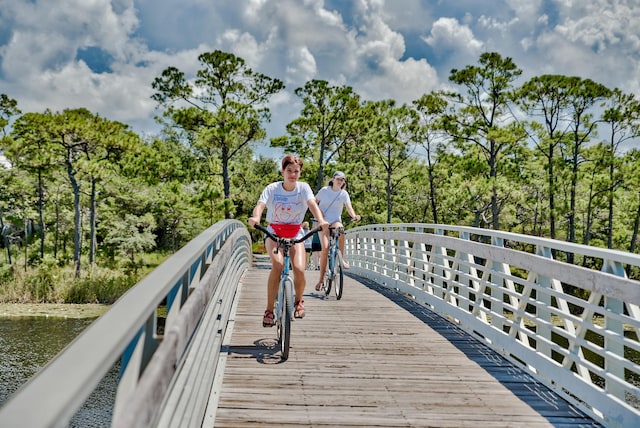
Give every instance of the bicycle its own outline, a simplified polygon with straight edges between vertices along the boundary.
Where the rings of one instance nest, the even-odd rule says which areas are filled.
[[[293,280],[290,274],[290,260],[289,249],[298,243],[302,242],[318,231],[322,230],[321,226],[316,227],[300,239],[293,239],[280,237],[272,233],[265,227],[259,224],[255,224],[255,228],[261,231],[266,235],[277,243],[276,251],[282,248],[284,258],[283,269],[280,278],[279,286],[274,307],[274,314],[276,325],[276,329],[277,339],[281,354],[281,361],[287,361],[289,354],[290,343],[291,321],[293,320],[295,296]]]
[[[329,295],[333,285],[335,295],[337,300],[341,299],[343,291],[343,283],[344,279],[343,268],[343,255],[339,248],[339,239],[340,235],[344,234],[344,227],[338,227],[330,226],[329,229],[330,233],[330,237],[327,267],[325,273],[322,288],[325,292],[325,296]]]

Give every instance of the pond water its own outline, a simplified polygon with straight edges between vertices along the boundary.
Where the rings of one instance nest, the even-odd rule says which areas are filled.
[[[75,319],[44,317],[0,317],[0,407],[14,393],[89,325],[95,320],[93,319]],[[91,396],[70,422],[69,427],[108,427],[111,421],[112,411],[117,385],[120,364],[116,364],[105,376]]]

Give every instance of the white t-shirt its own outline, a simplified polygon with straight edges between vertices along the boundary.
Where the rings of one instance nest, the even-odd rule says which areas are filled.
[[[341,217],[344,205],[351,205],[350,197],[347,191],[341,189],[337,192],[333,190],[330,186],[325,186],[319,190],[316,196],[320,210],[321,210],[326,220],[331,224],[338,221],[341,221]]]
[[[267,185],[260,196],[259,201],[265,203],[267,210],[266,219],[269,224],[302,224],[308,207],[308,201],[314,199],[313,192],[308,184],[304,182],[296,182],[296,187],[291,191],[286,191],[283,187],[283,181],[279,181]],[[296,238],[303,237],[303,232],[301,228]]]

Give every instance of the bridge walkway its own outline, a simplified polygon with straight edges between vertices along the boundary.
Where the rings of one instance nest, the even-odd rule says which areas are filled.
[[[258,263],[244,275],[240,287],[231,336],[227,338],[223,354],[224,377],[215,381],[206,424],[222,427],[299,426],[319,427],[356,426],[377,427],[569,427],[600,426],[521,370],[446,320],[401,295],[360,278],[345,277],[344,297],[338,302],[333,294],[325,299],[313,290],[319,272],[308,270],[305,297],[306,317],[292,324],[292,342],[289,359],[282,363],[275,347],[275,329],[262,328],[261,319],[264,306],[268,266]]]

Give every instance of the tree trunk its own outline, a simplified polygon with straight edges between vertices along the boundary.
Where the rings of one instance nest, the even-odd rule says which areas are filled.
[[[633,228],[631,240],[629,248],[629,252],[634,253],[636,248],[636,244],[640,227],[640,191],[638,194],[638,204],[635,215]]]
[[[429,148],[427,151],[428,172],[429,190],[429,195],[431,208],[433,216],[433,220],[434,224],[438,224],[438,219],[437,210],[435,180],[433,173],[434,168],[432,164]]]
[[[613,142],[613,137],[612,135],[611,150],[611,161],[609,167],[609,178],[610,188],[608,194],[608,208],[607,231],[607,248],[611,249],[613,246],[612,242],[613,230],[614,201],[614,193],[615,189],[614,182],[614,174],[615,152],[615,146]]]
[[[54,255],[54,259],[57,259],[57,255],[59,242],[60,218],[60,212],[59,203],[55,201],[55,220],[54,241],[54,249],[53,247]]]
[[[80,264],[81,242],[81,221],[80,198],[80,188],[75,176],[70,158],[67,163],[67,172],[73,190],[74,208],[74,253],[73,257],[74,267],[74,276],[79,279],[80,276]],[[71,152],[69,152],[69,157],[71,157]]]
[[[44,215],[44,196],[43,185],[42,172],[38,169],[38,200],[37,207],[39,216],[40,238],[40,258],[43,259],[44,258],[45,244],[45,233],[46,231]]]
[[[226,144],[222,144],[222,154],[223,182],[224,200],[225,198],[224,209],[225,219],[231,219],[230,206],[230,189],[229,166],[229,150]]]
[[[8,234],[4,234],[4,223],[2,219],[2,216],[0,214],[0,234],[2,235],[5,247],[7,251],[7,258],[9,266],[13,267],[12,264],[12,260],[10,248],[10,242],[8,238]]]
[[[499,211],[498,200],[497,177],[497,169],[496,165],[497,161],[497,153],[496,144],[493,140],[490,143],[490,157],[489,161],[490,167],[490,179],[492,182],[491,209],[492,219],[492,226],[493,230],[499,230]]]
[[[91,179],[90,206],[90,241],[89,264],[92,266],[95,262],[96,247],[97,243],[96,232],[96,217],[97,197],[96,184],[95,179]]]
[[[548,160],[549,164],[548,165],[549,208],[550,235],[551,239],[556,239],[555,200],[555,183],[553,163],[554,151],[554,144],[549,144]]]

